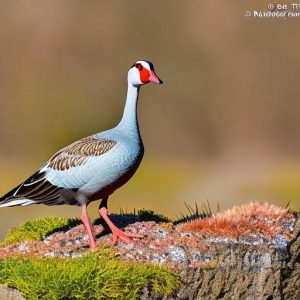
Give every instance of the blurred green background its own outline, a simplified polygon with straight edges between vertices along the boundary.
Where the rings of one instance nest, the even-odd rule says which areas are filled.
[[[157,74],[165,81],[163,86],[149,85],[142,88],[139,106],[139,119],[145,147],[144,161],[133,179],[111,197],[109,203],[110,211],[129,210],[141,208],[153,209],[172,218],[185,210],[184,202],[191,203],[209,201],[213,210],[219,204],[221,209],[249,201],[267,201],[285,206],[289,201],[294,209],[300,209],[300,100],[299,68],[300,64],[299,18],[281,19],[258,19],[245,17],[245,10],[266,10],[268,2],[240,1],[188,1],[172,0],[159,1],[123,0],[107,1],[32,0],[28,1],[0,1],[0,141],[0,194],[4,194],[34,172],[56,151],[75,140],[116,125],[121,115],[126,93],[126,78],[128,69],[137,59],[147,59],[154,63]],[[0,208],[0,239],[10,227],[33,217],[51,215],[79,217],[80,208],[66,206],[52,207],[42,206]],[[90,207],[91,216],[96,217],[98,203]]]

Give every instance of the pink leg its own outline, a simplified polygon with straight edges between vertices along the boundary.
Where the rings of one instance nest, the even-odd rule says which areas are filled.
[[[94,232],[88,215],[87,207],[86,205],[82,205],[82,208],[81,219],[85,227],[86,231],[88,235],[90,247],[91,250],[94,251],[96,250],[96,245]]]
[[[118,239],[126,243],[128,243],[132,242],[131,238],[143,238],[143,235],[128,233],[125,232],[116,227],[109,218],[107,209],[105,207],[101,207],[99,210],[99,214],[105,221],[111,230],[113,235],[113,237],[112,244],[115,245],[118,240]]]

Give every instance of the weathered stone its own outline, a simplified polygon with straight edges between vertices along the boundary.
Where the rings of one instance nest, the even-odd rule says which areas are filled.
[[[24,300],[26,299],[22,296],[18,290],[3,286],[4,285],[0,285],[0,299],[3,300]]]
[[[179,271],[181,281],[181,285],[176,294],[168,298],[158,298],[149,287],[145,287],[141,292],[139,299],[144,300],[154,299],[171,300],[180,300],[178,299],[191,300],[197,299],[206,300],[213,300],[217,299],[230,300],[240,299],[253,300],[283,299],[294,300],[300,300],[300,219],[298,215],[298,219],[294,229],[295,238],[289,244],[287,248],[277,248],[272,245],[256,245],[222,244],[213,248],[204,255],[199,253],[198,259],[209,262],[207,268],[198,268],[186,266],[182,267]]]

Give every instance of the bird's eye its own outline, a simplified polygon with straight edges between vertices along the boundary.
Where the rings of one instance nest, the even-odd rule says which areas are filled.
[[[135,67],[140,71],[144,70],[143,69],[143,67],[140,63],[136,63],[138,64],[135,64]]]

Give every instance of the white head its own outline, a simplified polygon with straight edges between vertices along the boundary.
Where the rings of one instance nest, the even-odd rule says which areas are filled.
[[[148,83],[151,82],[159,84],[161,84],[164,82],[160,79],[159,79],[155,73],[153,65],[151,62],[144,60],[140,60],[133,64],[128,73],[128,82],[134,86],[140,86]]]

